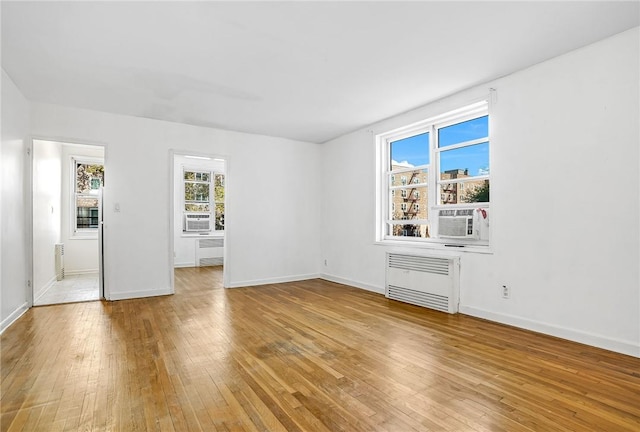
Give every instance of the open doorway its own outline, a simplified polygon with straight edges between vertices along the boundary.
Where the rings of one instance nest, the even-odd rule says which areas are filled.
[[[172,199],[173,210],[172,237],[172,248],[173,268],[208,268],[215,267],[217,271],[224,272],[225,250],[225,198],[226,160],[222,157],[171,152],[173,178]],[[173,270],[172,281],[176,274]]]
[[[96,300],[103,298],[101,237],[102,233],[102,198],[105,174],[104,165],[104,146],[83,145],[40,140],[34,140],[32,151],[32,281],[34,306]]]

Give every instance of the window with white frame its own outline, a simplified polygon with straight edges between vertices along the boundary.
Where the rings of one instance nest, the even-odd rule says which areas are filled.
[[[198,231],[203,232],[220,231],[224,230],[224,218],[225,210],[224,197],[225,191],[224,178],[224,174],[206,170],[200,170],[184,169],[183,173],[184,197],[184,210],[185,218],[184,231]]]
[[[381,194],[378,198],[379,223],[377,240],[407,240],[423,242],[469,243],[479,245],[488,245],[488,221],[490,173],[489,142],[489,119],[487,102],[483,101],[449,113],[377,136],[380,188]],[[480,227],[487,227],[481,234]]]
[[[74,235],[95,235],[99,226],[99,211],[101,195],[101,189],[104,184],[104,164],[102,159],[75,157],[71,158],[73,177],[73,207],[74,211],[73,224],[73,229]]]

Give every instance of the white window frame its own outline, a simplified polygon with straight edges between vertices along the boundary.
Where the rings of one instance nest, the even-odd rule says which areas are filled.
[[[210,229],[208,232],[212,234],[224,233],[224,229],[216,229],[216,204],[221,203],[225,205],[224,201],[220,202],[216,201],[215,192],[215,182],[216,176],[220,175],[226,179],[225,173],[207,168],[186,165],[182,165],[182,184],[181,207],[183,215],[192,214],[209,214],[210,222]],[[186,183],[206,183],[208,182],[193,180],[189,180],[185,179],[185,172],[205,173],[209,174],[209,199],[208,203],[209,207],[209,211],[188,211],[185,209],[187,204],[189,204],[186,199]],[[190,232],[186,231],[186,225],[183,221],[183,234],[190,234]]]
[[[442,204],[441,194],[448,196],[449,192],[440,191],[439,184],[456,184],[490,179],[490,174],[456,179],[440,179],[439,157],[441,152],[470,146],[485,142],[491,142],[489,137],[438,148],[438,130],[442,128],[491,114],[487,100],[482,100],[459,109],[384,133],[376,135],[377,161],[376,242],[383,244],[401,244],[405,246],[440,246],[449,244],[477,246],[484,247],[489,246],[490,240],[438,238],[438,215],[440,209],[490,209],[490,202],[485,202],[453,204]],[[392,214],[388,214],[390,191],[408,187],[427,187],[427,206],[429,219],[412,219],[411,223],[417,225],[429,225],[430,238],[397,236],[387,234],[389,224],[393,223]],[[391,160],[390,143],[425,133],[429,133],[429,164],[393,170],[389,169]],[[403,173],[427,169],[427,181],[403,185],[393,186],[388,182],[392,176],[396,178]]]
[[[69,213],[70,239],[97,239],[98,235],[98,227],[92,228],[77,228],[77,199],[78,195],[76,191],[77,181],[76,175],[77,164],[98,165],[104,166],[104,158],[99,158],[95,157],[70,155],[70,176]],[[98,223],[100,223],[100,218],[102,198],[102,186],[95,195],[89,195],[98,199]]]

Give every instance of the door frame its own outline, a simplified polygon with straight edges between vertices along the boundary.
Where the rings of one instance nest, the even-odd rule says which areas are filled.
[[[33,242],[34,234],[34,220],[33,210],[34,188],[33,176],[34,172],[34,141],[45,141],[63,144],[78,145],[98,147],[102,147],[104,152],[104,163],[106,172],[108,148],[107,143],[88,140],[63,139],[38,136],[31,135],[26,141],[27,160],[26,165],[26,204],[27,210],[26,214],[27,220],[27,254],[28,288],[31,294],[27,296],[28,309],[33,307],[35,302],[34,269],[34,246]],[[99,296],[101,300],[110,300],[109,291],[109,286],[105,277],[104,264],[104,254],[103,227],[102,220],[103,216],[102,205],[104,197],[104,186],[101,190],[99,201],[99,218],[100,224],[98,236],[98,260]]]
[[[228,201],[229,157],[226,155],[178,149],[169,149],[169,156],[168,160],[169,166],[169,221],[168,234],[169,244],[168,253],[169,265],[170,289],[172,294],[175,293],[175,258],[174,254],[175,250],[175,242],[174,238],[175,232],[175,185],[175,156],[192,156],[224,160],[225,172],[225,222],[228,218]],[[223,265],[223,286],[228,287],[227,255],[228,235],[228,231],[225,223],[224,240]]]

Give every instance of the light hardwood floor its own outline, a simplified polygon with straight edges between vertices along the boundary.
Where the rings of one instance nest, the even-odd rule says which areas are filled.
[[[376,294],[320,280],[227,290],[221,288],[221,270],[216,268],[176,269],[176,295],[127,301],[66,304],[31,309],[2,335],[1,430],[6,431],[417,431],[640,431],[640,363],[639,359],[459,315],[453,316],[388,300]]]

